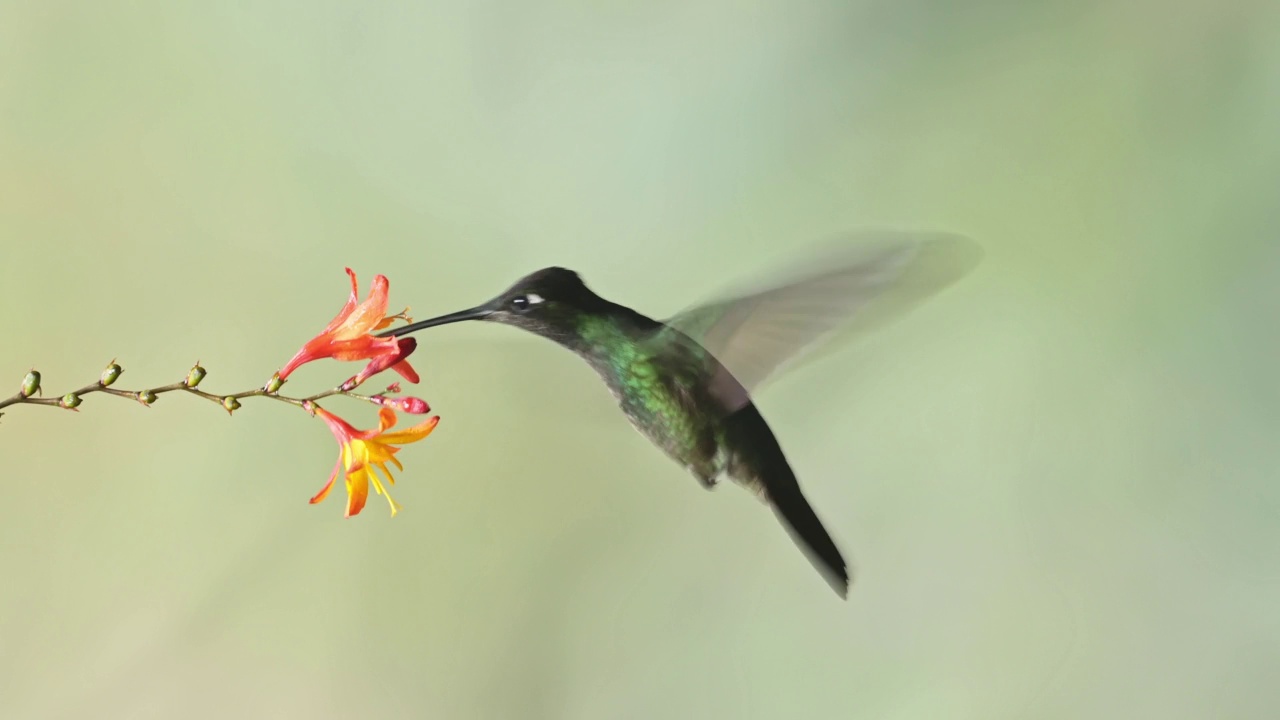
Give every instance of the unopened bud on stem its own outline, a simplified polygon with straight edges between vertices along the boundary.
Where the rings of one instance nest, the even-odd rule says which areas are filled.
[[[421,398],[409,396],[395,397],[387,397],[383,395],[373,395],[370,399],[377,404],[383,406],[391,408],[407,414],[424,414],[430,411],[431,408],[427,402]]]
[[[40,391],[41,377],[40,373],[33,369],[25,375],[20,391],[20,395],[25,398],[37,393]]]
[[[207,374],[206,370],[198,363],[190,370],[183,384],[189,388],[193,388],[197,387]]]
[[[122,367],[113,360],[104,370],[101,374],[99,384],[103,387],[107,387],[113,384],[119,377],[123,371]]]

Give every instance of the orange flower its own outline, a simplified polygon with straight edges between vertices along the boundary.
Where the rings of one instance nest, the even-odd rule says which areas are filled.
[[[422,423],[402,431],[386,433],[396,422],[395,412],[383,406],[379,413],[379,427],[361,432],[342,419],[316,406],[315,413],[327,423],[341,446],[339,458],[327,483],[310,501],[312,505],[321,502],[330,492],[340,469],[344,469],[348,499],[345,516],[350,517],[360,513],[366,502],[369,485],[372,484],[377,493],[386,497],[394,517],[401,506],[392,499],[375,469],[380,470],[389,485],[394,483],[394,477],[385,463],[391,462],[398,469],[404,468],[394,456],[400,448],[392,446],[417,442],[428,436],[439,422],[439,416],[434,416]]]
[[[341,361],[371,360],[367,367],[347,382],[354,387],[369,377],[388,368],[394,370],[411,383],[417,383],[420,378],[406,360],[416,347],[416,342],[411,338],[377,338],[371,333],[389,326],[396,318],[409,320],[405,312],[387,317],[389,281],[384,275],[375,275],[368,298],[363,303],[357,302],[358,288],[356,274],[349,268],[345,269],[351,280],[351,293],[341,312],[315,337],[306,343],[277,374],[281,382],[302,364],[329,357]]]

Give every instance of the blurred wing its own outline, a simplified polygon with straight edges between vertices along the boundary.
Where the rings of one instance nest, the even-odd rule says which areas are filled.
[[[781,279],[755,285],[759,290],[738,292],[724,299],[686,310],[665,322],[669,328],[658,331],[660,336],[674,329],[699,343],[720,361],[735,378],[713,378],[713,389],[730,411],[742,406],[753,391],[810,352],[823,339],[856,326],[859,331],[904,314],[921,301],[958,280],[974,268],[983,255],[979,247],[965,237],[953,234],[886,232],[854,234],[832,244]]]

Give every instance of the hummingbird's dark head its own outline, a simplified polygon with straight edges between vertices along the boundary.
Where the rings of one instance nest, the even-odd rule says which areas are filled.
[[[585,286],[576,272],[562,267],[548,267],[521,278],[492,300],[473,308],[414,323],[379,334],[400,336],[425,328],[467,320],[482,320],[515,326],[563,342],[570,342],[582,316],[605,308],[609,304]]]
[[[483,319],[518,327],[541,335],[554,336],[576,328],[577,319],[597,308],[603,301],[585,285],[577,273],[563,267],[548,267],[530,274],[520,279],[488,304],[489,312]]]

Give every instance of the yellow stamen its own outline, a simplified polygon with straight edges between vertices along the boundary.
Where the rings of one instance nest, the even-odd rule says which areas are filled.
[[[395,517],[401,507],[391,496],[378,477],[378,473],[374,471],[373,466],[369,466],[366,470],[376,492],[386,498],[390,506],[391,512],[391,516]],[[385,466],[379,464],[378,467],[386,473],[389,484],[393,484],[394,480],[390,473],[386,470]]]

